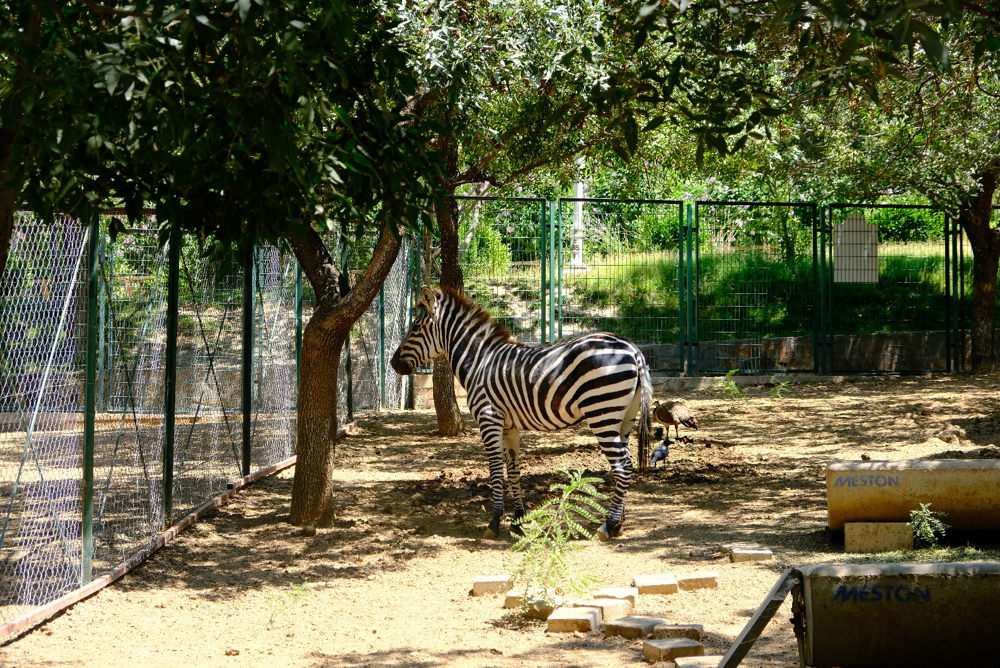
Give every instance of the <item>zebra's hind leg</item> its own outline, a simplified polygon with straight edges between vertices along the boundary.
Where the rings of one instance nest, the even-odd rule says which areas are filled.
[[[514,503],[514,514],[510,529],[513,535],[524,535],[519,523],[525,514],[525,509],[522,491],[520,487],[519,454],[519,430],[515,428],[503,430],[504,459],[506,466],[508,480],[510,484]]]
[[[502,422],[498,424],[494,423],[485,416],[479,419],[481,435],[486,449],[488,459],[493,505],[493,515],[484,534],[484,538],[497,538],[500,534],[500,525],[503,519],[504,509],[503,497],[504,493],[503,479],[504,475],[504,465],[502,447]]]
[[[628,448],[627,436],[624,438],[615,430],[610,432],[598,433],[599,442],[605,455],[609,461],[615,482],[615,488],[608,514],[605,522],[596,533],[598,540],[604,541],[621,535],[625,516],[625,496],[630,484],[632,473],[632,464]]]

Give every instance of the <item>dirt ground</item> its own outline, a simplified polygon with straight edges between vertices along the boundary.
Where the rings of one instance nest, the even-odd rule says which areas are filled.
[[[642,660],[641,641],[586,635],[547,634],[542,622],[523,623],[495,597],[469,597],[473,576],[510,572],[517,563],[508,534],[498,540],[482,540],[488,494],[485,458],[476,431],[456,440],[438,438],[432,412],[397,412],[368,419],[338,447],[342,464],[336,475],[338,513],[335,524],[308,537],[287,522],[292,471],[262,481],[240,493],[232,503],[189,529],[123,580],[0,648],[0,666],[215,667],[263,666],[329,668],[369,666],[456,667],[502,666],[633,667]],[[627,586],[634,574],[717,570],[720,588],[641,598],[637,613],[705,625],[708,653],[723,654],[785,566],[863,559],[843,553],[842,536],[827,530],[823,471],[827,462],[838,460],[1000,456],[1000,394],[997,379],[941,376],[794,386],[784,398],[771,398],[767,387],[750,388],[748,403],[720,400],[709,390],[680,393],[703,424],[699,432],[681,430],[691,441],[674,445],[669,463],[634,483],[629,493],[626,532],[619,540],[586,545],[574,562],[605,586]],[[553,433],[528,433],[522,439],[524,481],[529,507],[545,497],[550,483],[561,480],[556,467],[585,468],[609,480],[606,463],[586,426]],[[945,548],[867,557],[882,560],[969,560],[997,558],[998,537],[993,534],[949,534]],[[743,666],[797,666],[797,654],[787,601]],[[698,549],[737,539],[758,541],[774,551],[773,561],[742,564],[699,554]]]

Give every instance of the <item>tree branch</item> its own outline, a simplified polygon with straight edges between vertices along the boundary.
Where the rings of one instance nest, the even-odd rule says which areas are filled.
[[[153,14],[143,13],[136,9],[123,9],[115,7],[111,7],[93,2],[92,0],[81,0],[83,4],[93,11],[100,13],[123,17],[130,17],[151,18]]]

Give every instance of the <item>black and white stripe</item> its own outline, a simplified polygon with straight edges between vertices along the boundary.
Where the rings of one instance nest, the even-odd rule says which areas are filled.
[[[458,380],[467,391],[469,407],[480,428],[488,456],[494,511],[486,536],[497,536],[504,510],[503,477],[505,465],[515,504],[515,521],[525,514],[518,468],[519,433],[523,430],[556,430],[587,420],[609,462],[615,479],[615,490],[606,523],[597,532],[602,539],[619,535],[624,517],[624,501],[633,470],[627,441],[635,418],[639,412],[639,457],[642,464],[649,458],[651,388],[648,367],[640,350],[632,343],[608,333],[592,334],[550,346],[532,347],[515,341],[509,331],[475,303],[449,289],[431,290],[424,286],[414,323],[392,358],[393,369],[404,375],[442,354],[447,356]]]

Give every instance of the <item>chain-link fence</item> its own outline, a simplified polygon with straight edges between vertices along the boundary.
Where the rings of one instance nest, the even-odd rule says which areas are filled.
[[[0,617],[6,622],[75,589],[143,553],[164,527],[221,491],[246,472],[265,468],[294,455],[296,392],[296,262],[272,247],[256,249],[250,275],[237,266],[225,269],[203,257],[192,239],[174,249],[160,247],[149,211],[143,223],[110,239],[108,216],[85,225],[65,217],[43,226],[29,213],[17,213],[6,273],[0,282],[0,447],[4,452],[0,465]],[[169,365],[171,328],[175,328],[176,363]],[[243,358],[249,341],[253,350],[249,374]],[[166,397],[173,395],[175,410],[169,411]],[[170,309],[172,286],[176,308]]]
[[[950,316],[957,304],[958,286],[952,286],[949,274],[955,273],[951,265],[960,259],[952,256],[944,214],[928,206],[911,205],[837,204],[828,208],[823,234],[820,269],[825,285],[825,307],[821,312],[823,366],[833,372],[897,371],[901,372],[942,371],[951,369],[949,350],[955,323]]]
[[[966,357],[971,255],[960,231],[946,237],[944,214],[925,206],[837,205],[822,208],[812,202],[742,202],[702,201],[685,206],[677,201],[566,198],[558,200],[461,198],[460,257],[468,295],[509,326],[520,341],[537,344],[594,331],[613,331],[641,345],[653,371],[681,373],[768,372],[922,372],[960,368]]]

